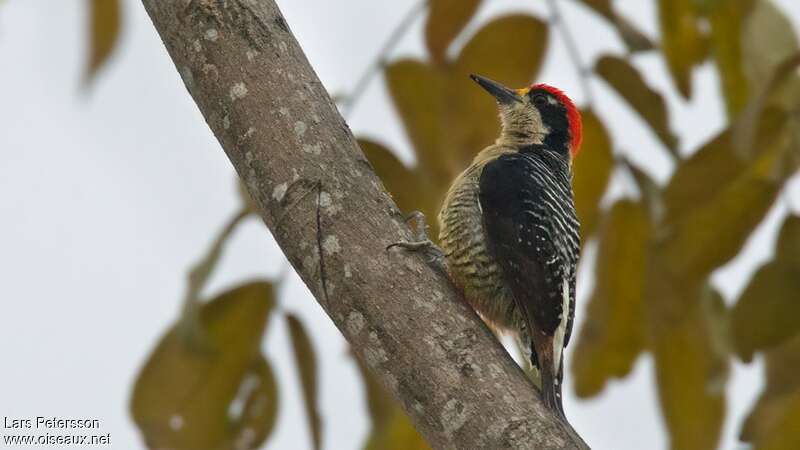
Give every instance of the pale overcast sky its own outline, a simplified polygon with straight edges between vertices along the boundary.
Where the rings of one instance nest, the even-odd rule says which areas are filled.
[[[78,91],[84,62],[85,0],[8,0],[0,3],[0,215],[0,349],[4,360],[0,383],[0,416],[83,416],[100,418],[104,432],[111,432],[115,448],[129,449],[143,446],[127,412],[131,383],[154,344],[179,311],[186,269],[202,255],[212,237],[237,207],[233,170],[190,98],[139,1],[124,0],[124,29],[120,46],[89,92]],[[377,51],[387,33],[417,0],[382,2],[366,0],[278,0],[288,22],[325,86],[333,93],[347,92]],[[283,288],[282,308],[297,312],[309,326],[319,358],[325,449],[358,449],[368,431],[361,389],[341,336],[295,276]],[[597,400],[579,402],[568,388],[565,408],[574,426],[595,449],[665,449],[667,441],[656,403],[651,359],[639,358],[632,376],[607,388]],[[683,136],[682,150],[690,150],[719,130],[723,123],[713,70],[708,64],[694,73],[695,100],[687,105],[677,98],[658,56],[635,58],[649,82],[668,94],[674,128]],[[276,431],[266,449],[310,449],[284,323],[275,320],[270,327],[264,344],[281,384],[282,403]],[[253,219],[235,236],[210,286],[209,293],[252,277],[278,274],[283,257],[262,224]],[[609,120],[616,146],[662,181],[670,174],[669,162],[655,148],[660,144],[601,82],[594,82],[599,109]],[[413,162],[408,142],[387,99],[382,80],[377,77],[349,121],[355,134],[379,137],[409,163]],[[729,300],[741,291],[754,267],[770,257],[774,231],[789,207],[800,210],[800,183],[795,176],[790,200],[779,203],[742,256],[713,277]],[[761,380],[761,366],[735,366],[729,387],[730,416],[725,428],[723,449],[735,448],[740,421],[757,395]],[[614,33],[572,2],[563,2],[566,18],[581,43],[582,56],[587,62],[603,51],[619,52],[623,48]],[[581,103],[581,92],[560,40],[554,37],[540,80],[560,86]],[[527,11],[543,16],[542,2],[518,0],[488,0],[470,28],[502,12]],[[614,2],[652,36],[658,32],[652,1],[628,0]],[[422,56],[421,21],[417,22],[392,56]],[[777,2],[800,24],[800,1],[782,0]],[[591,279],[588,273],[580,279],[579,322]],[[614,180],[610,198],[629,193],[625,180]]]

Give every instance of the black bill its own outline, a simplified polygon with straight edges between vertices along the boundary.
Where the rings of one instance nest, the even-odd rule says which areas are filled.
[[[488,92],[495,97],[498,102],[502,104],[510,104],[514,102],[522,102],[522,98],[515,91],[492,80],[475,74],[471,74],[470,77]]]

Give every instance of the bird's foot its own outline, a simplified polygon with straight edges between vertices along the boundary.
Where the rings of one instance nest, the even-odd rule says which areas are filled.
[[[419,211],[415,211],[406,218],[406,222],[415,221],[414,230],[414,241],[402,241],[393,243],[386,247],[387,250],[397,247],[413,252],[419,252],[424,255],[428,263],[443,271],[445,267],[445,259],[444,254],[429,238],[427,233],[428,227],[423,213]]]

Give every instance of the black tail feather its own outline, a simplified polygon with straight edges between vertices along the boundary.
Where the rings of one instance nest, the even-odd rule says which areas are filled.
[[[545,369],[542,372],[542,399],[545,406],[561,418],[566,420],[562,402],[562,392],[560,380],[555,376],[553,374],[551,370]]]
[[[563,409],[561,379],[562,381],[562,373],[560,369],[558,373],[553,371],[554,365],[551,360],[552,356],[548,351],[544,353],[541,367],[541,397],[545,406],[566,422],[566,417]],[[559,364],[559,369],[564,365]]]

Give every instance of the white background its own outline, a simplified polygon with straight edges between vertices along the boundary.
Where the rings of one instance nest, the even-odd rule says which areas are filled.
[[[0,416],[23,417],[41,415],[98,417],[118,448],[139,448],[143,444],[126,411],[133,379],[158,338],[178,315],[186,268],[202,255],[212,237],[237,207],[233,170],[187,93],[140,3],[124,1],[124,26],[120,46],[91,89],[79,89],[85,59],[86,1],[9,0],[0,3],[0,285]],[[349,92],[391,29],[415,1],[323,0],[278,0],[286,18],[326,87],[333,93]],[[650,357],[639,358],[631,377],[611,384],[597,400],[579,401],[568,388],[565,408],[578,431],[596,449],[655,449],[668,446],[657,404]],[[308,325],[319,354],[325,449],[357,449],[368,431],[360,384],[340,334],[294,276],[283,290],[282,308],[298,312]],[[685,104],[676,95],[659,56],[635,58],[650,83],[668,94],[674,128],[683,136],[682,151],[692,150],[724,125],[714,70],[708,64],[695,72],[693,103]],[[276,429],[267,449],[307,449],[309,442],[284,324],[273,320],[264,343],[282,387],[282,405]],[[615,137],[615,147],[646,167],[659,180],[666,180],[671,168],[654,137],[602,82],[595,81],[596,100]],[[252,219],[234,238],[208,292],[257,275],[275,276],[283,258],[263,225]],[[789,208],[800,210],[800,184],[796,179],[742,255],[713,277],[729,300],[740,292],[753,268],[771,256],[774,231]],[[378,77],[349,121],[354,133],[381,138],[410,164],[414,158]],[[566,18],[581,45],[582,58],[590,62],[602,51],[622,52],[620,40],[603,22],[572,2],[562,2]],[[755,400],[761,381],[761,365],[735,366],[729,388],[730,416],[725,424],[723,448],[735,448],[740,420]],[[561,40],[554,36],[540,80],[560,86],[580,102],[583,96]],[[545,17],[542,1],[494,0],[485,4],[470,29],[499,13],[527,10]],[[629,0],[615,3],[653,37],[658,33],[653,2]],[[418,20],[393,56],[423,56],[422,21]],[[800,2],[783,0],[778,2],[796,23],[800,23]],[[579,321],[592,280],[589,272],[581,276]],[[632,193],[627,180],[615,178],[610,197]]]

